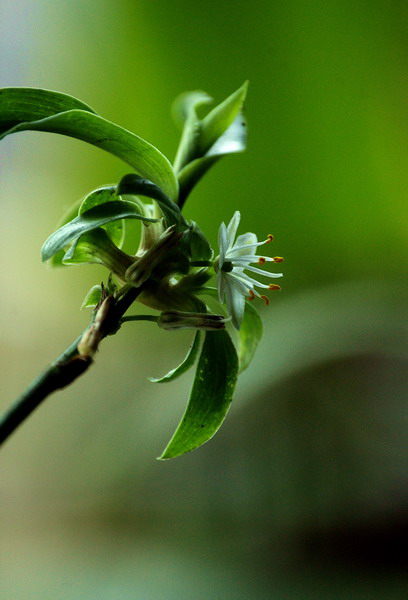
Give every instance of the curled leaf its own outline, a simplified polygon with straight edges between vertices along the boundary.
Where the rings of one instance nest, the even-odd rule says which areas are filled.
[[[166,157],[155,147],[135,134],[101,117],[85,104],[70,96],[44,89],[22,88],[4,88],[0,90],[0,139],[9,134],[27,130],[34,130],[62,134],[90,143],[118,157],[134,168],[137,173],[153,181],[164,190],[171,199],[177,200],[178,192],[178,184],[172,166]]]
[[[201,92],[193,92],[182,96],[178,113],[184,115],[185,124],[181,140],[174,164],[174,169],[177,174],[180,188],[178,205],[182,206],[191,190],[198,181],[222,155],[243,151],[246,146],[246,125],[243,113],[243,107],[248,85],[246,81],[238,90],[217,106],[202,119],[197,117],[197,108],[201,105],[209,102],[209,97]]]
[[[199,350],[201,338],[200,332],[197,331],[194,338],[193,342],[189,349],[188,353],[181,363],[175,368],[170,371],[165,375],[160,378],[149,378],[150,381],[156,383],[162,383],[169,382],[174,380],[183,374],[192,367],[196,359]]]
[[[56,231],[47,239],[42,248],[41,255],[44,262],[66,246],[75,239],[86,233],[113,221],[123,219],[130,218],[153,222],[157,221],[156,219],[148,218],[141,215],[136,205],[131,202],[121,200],[118,200],[95,206],[89,210],[83,213]]]
[[[81,306],[81,310],[85,308],[95,308],[100,302],[102,298],[102,286],[99,284],[93,286],[88,292],[83,301]]]
[[[175,433],[159,459],[169,459],[179,456],[197,448],[213,437],[223,423],[231,402],[238,374],[238,358],[233,344],[229,335],[225,329],[217,332],[206,332],[205,339],[202,349],[188,405],[180,423]]]
[[[156,200],[166,220],[166,226],[177,225],[188,226],[180,211],[179,207],[174,203],[160,187],[150,180],[143,178],[133,173],[123,176],[117,187],[116,192],[119,195],[141,195]]]
[[[240,373],[242,373],[249,365],[255,353],[257,347],[263,335],[263,324],[258,312],[251,302],[246,301],[244,317],[241,323],[239,331],[239,351]]]

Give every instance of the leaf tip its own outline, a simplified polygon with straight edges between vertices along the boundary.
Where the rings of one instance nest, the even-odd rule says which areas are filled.
[[[246,80],[245,80],[241,87],[242,93],[243,93],[243,97],[245,98],[248,90],[249,84],[250,83],[248,79]]]
[[[180,457],[196,449],[198,446],[187,450],[181,451],[171,451],[170,444],[170,442],[167,447],[166,447],[161,455],[156,458],[156,460],[161,461],[165,461]]]
[[[51,257],[51,256],[49,253],[46,242],[45,242],[42,247],[40,252],[41,256],[41,261],[44,263],[48,261]]]
[[[165,454],[163,454],[155,459],[158,461],[165,461],[172,457],[169,457],[165,456]]]

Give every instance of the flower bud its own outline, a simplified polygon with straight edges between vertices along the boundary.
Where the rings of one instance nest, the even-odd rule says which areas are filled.
[[[120,280],[124,281],[126,271],[133,263],[135,258],[125,253],[116,246],[109,237],[106,231],[100,228],[94,230],[84,234],[74,242],[65,255],[63,259],[63,264],[75,264],[87,262],[104,265],[107,269],[116,275]]]
[[[173,266],[174,261],[170,259],[169,253],[178,245],[183,233],[176,231],[173,225],[161,234],[157,241],[142,256],[138,257],[132,265],[126,270],[126,280],[135,287],[140,287],[150,276],[153,270],[159,266],[165,267],[167,262]]]
[[[175,311],[164,311],[159,317],[157,323],[161,328],[166,330],[185,329],[219,330],[225,328],[225,320],[224,316],[204,313],[194,313]]]

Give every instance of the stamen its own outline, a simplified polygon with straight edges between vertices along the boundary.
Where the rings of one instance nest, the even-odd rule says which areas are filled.
[[[254,300],[255,296],[254,292],[252,291],[254,290],[249,290],[248,299],[250,301]]]
[[[264,257],[259,257],[258,260],[258,264],[262,265],[265,264],[266,260]]]
[[[265,295],[260,295],[260,297],[264,302],[266,306],[268,306],[270,302],[269,298]]]
[[[282,287],[277,284],[269,284],[268,287],[269,290],[272,291],[280,291]]]
[[[275,256],[277,257],[273,257],[273,261],[277,263],[279,263],[283,262],[284,258],[283,257]]]
[[[267,239],[266,238],[265,243],[271,243],[274,239],[274,238],[272,234],[268,234]]]

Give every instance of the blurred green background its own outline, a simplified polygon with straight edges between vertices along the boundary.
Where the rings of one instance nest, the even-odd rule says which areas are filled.
[[[214,244],[219,223],[241,209],[243,230],[275,234],[274,253],[285,256],[283,289],[263,311],[266,333],[252,368],[242,376],[229,416],[219,434],[200,450],[170,462],[156,462],[183,412],[192,376],[167,386],[154,386],[145,378],[162,374],[184,355],[191,334],[159,332],[151,323],[131,325],[104,343],[92,370],[73,387],[51,397],[0,451],[0,598],[5,600],[324,599],[397,599],[405,597],[408,529],[407,324],[408,4],[399,0],[269,1],[226,3],[212,1],[40,0],[2,0],[0,7],[0,84],[51,88],[77,96],[107,118],[138,133],[173,159],[179,135],[169,116],[172,99],[185,90],[204,89],[219,102],[247,79],[251,80],[248,99],[249,145],[246,154],[224,158],[202,181],[186,204],[186,215],[197,220]],[[0,327],[1,408],[7,405],[86,325],[90,316],[77,310],[88,288],[106,275],[97,266],[53,271],[40,263],[39,248],[69,205],[95,187],[116,181],[129,170],[117,159],[77,140],[31,132],[8,137],[0,146],[2,217],[0,223],[1,298]]]

